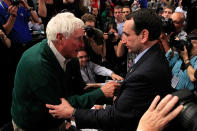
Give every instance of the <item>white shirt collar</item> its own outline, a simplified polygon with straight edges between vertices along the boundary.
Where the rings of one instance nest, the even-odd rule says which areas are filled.
[[[144,50],[144,51],[137,55],[135,59],[134,58],[134,63],[137,63],[138,60],[150,49],[150,47]]]
[[[66,70],[66,65],[70,60],[69,58],[68,60],[63,57],[59,52],[54,45],[52,41],[48,40],[48,44],[52,51],[56,57],[60,65],[65,72]]]

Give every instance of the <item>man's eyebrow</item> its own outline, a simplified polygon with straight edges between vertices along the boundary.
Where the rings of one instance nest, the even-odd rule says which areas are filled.
[[[127,36],[129,36],[129,34],[125,32],[122,33],[125,34]]]

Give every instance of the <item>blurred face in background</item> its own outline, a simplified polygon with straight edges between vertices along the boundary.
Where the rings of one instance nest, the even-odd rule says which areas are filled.
[[[96,16],[98,15],[98,9],[96,8],[92,8],[92,14]]]
[[[85,26],[91,26],[93,29],[95,26],[95,22],[93,21],[86,21],[85,24]]]
[[[122,15],[122,9],[120,8],[118,9],[114,9],[114,15],[115,19],[119,22],[122,22],[122,18],[123,20]]]
[[[180,0],[178,4],[181,8],[182,6],[182,0]]]
[[[173,12],[172,9],[168,8],[165,8],[162,14],[162,15],[165,19],[170,18]]]
[[[86,52],[84,51],[78,51],[77,57],[79,61],[81,67],[86,67],[86,66],[88,62],[88,56]]]
[[[180,33],[184,27],[184,23],[185,17],[184,19],[184,14],[183,14],[179,12],[176,12],[172,14],[171,17],[173,21],[176,31],[176,33]]]
[[[131,12],[130,9],[131,8],[123,8],[122,13],[124,21],[125,20],[126,20],[125,16],[129,14]]]

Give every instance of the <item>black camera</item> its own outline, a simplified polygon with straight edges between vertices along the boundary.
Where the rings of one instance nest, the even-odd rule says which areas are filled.
[[[168,42],[170,47],[173,48],[174,48],[178,51],[182,51],[184,50],[184,46],[186,46],[186,49],[190,51],[191,47],[191,43],[187,41],[181,40],[175,40],[176,36],[175,31],[175,27],[172,19],[170,18],[166,19],[162,16],[161,15],[162,28],[162,32],[167,33],[167,35],[171,34],[170,39],[169,40]],[[170,33],[174,33],[172,34]]]
[[[21,1],[22,0],[11,0],[11,4],[15,6],[18,6]]]
[[[197,96],[196,92],[192,92],[190,91],[186,88],[181,90],[180,90],[173,93],[172,94],[172,95],[180,97],[179,98],[179,103],[177,104],[181,104],[185,107],[184,108],[181,113],[177,116],[176,120],[186,129],[192,129],[192,131],[197,131],[197,103],[196,99],[197,101]]]
[[[108,32],[108,38],[111,42],[112,41],[115,39],[115,35],[114,32]]]
[[[162,16],[161,16],[162,30],[162,32],[169,34],[172,32],[175,32],[175,27],[172,19],[170,18],[166,19]]]
[[[193,46],[192,45],[191,40],[197,40],[197,35],[194,33],[190,33],[190,34],[185,37],[187,37],[187,41],[183,40],[175,40],[176,34],[175,33],[171,35],[169,41],[168,40],[169,44],[169,45],[172,49],[173,47],[178,51],[183,51],[184,49],[184,47],[185,45],[188,52],[189,54]]]
[[[186,48],[189,54],[190,50],[191,52],[192,44],[190,42],[183,40],[175,40],[174,37],[171,37],[169,41],[169,45],[172,49],[173,48],[178,51],[184,51],[184,46],[186,46]]]
[[[93,38],[91,37],[95,36],[95,31],[91,26],[87,26],[86,28],[85,26],[85,32],[86,32],[88,37]]]

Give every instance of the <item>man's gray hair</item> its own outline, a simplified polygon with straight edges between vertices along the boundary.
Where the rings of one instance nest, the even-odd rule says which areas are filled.
[[[48,23],[46,29],[47,39],[52,41],[56,41],[57,40],[56,37],[58,33],[62,33],[67,39],[71,34],[73,34],[75,30],[83,27],[84,26],[84,22],[80,19],[74,16],[74,14],[67,12],[63,13],[59,13],[55,16],[52,18],[51,19]]]

